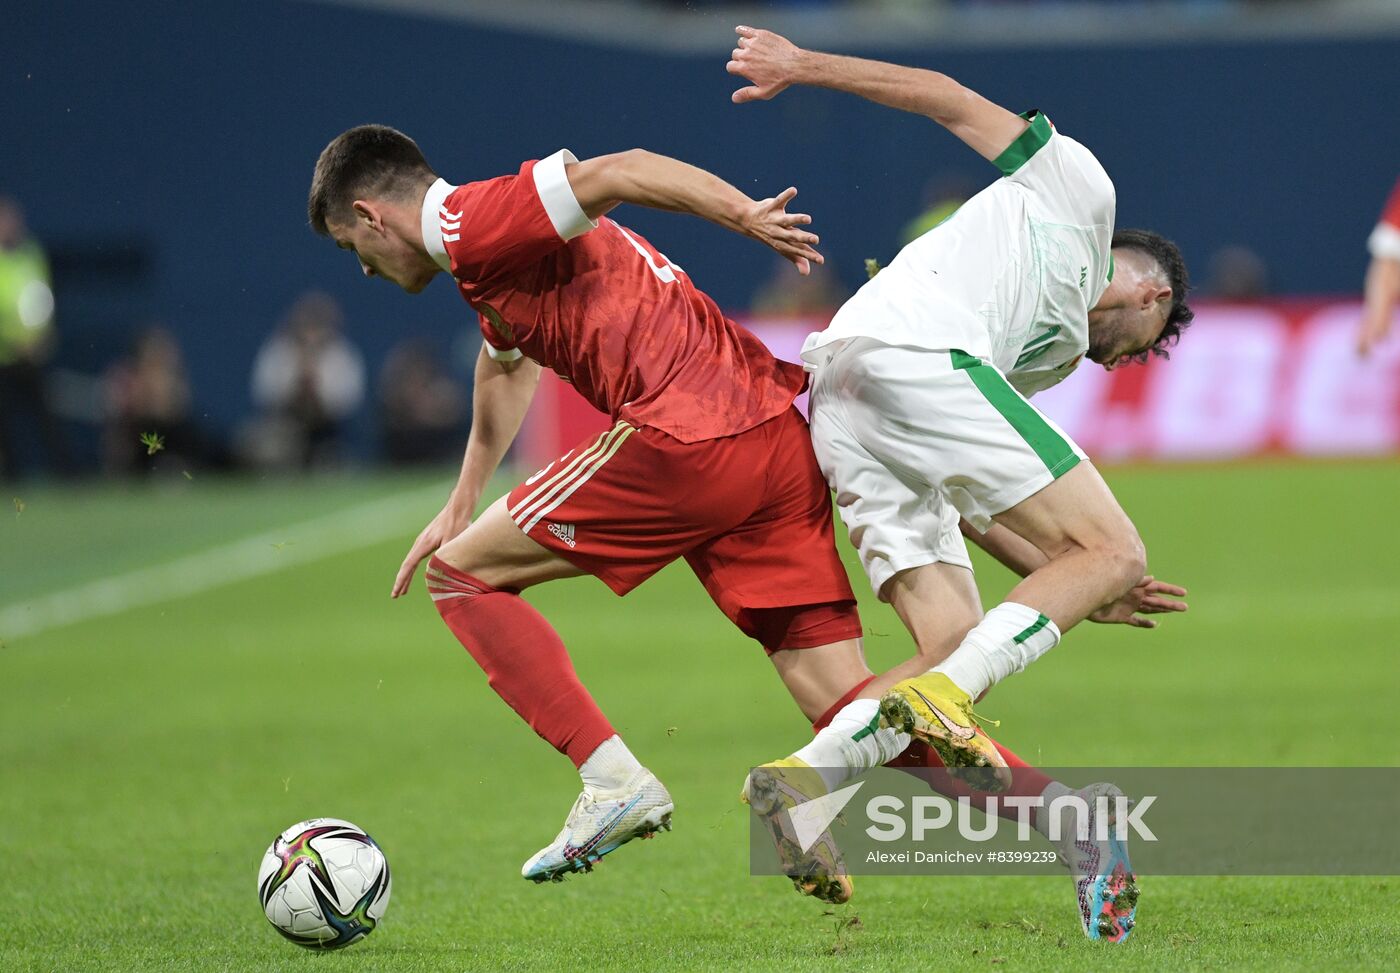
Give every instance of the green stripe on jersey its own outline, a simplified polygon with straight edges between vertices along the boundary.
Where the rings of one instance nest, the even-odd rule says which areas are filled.
[[[1053,130],[1047,117],[1036,109],[1020,114],[1031,123],[993,162],[1005,177],[1012,175],[1049,141]]]
[[[1015,644],[1021,644],[1049,624],[1050,620],[1041,613],[1035,622],[1012,639]]]
[[[1054,477],[1057,478],[1079,463],[1079,456],[1068,443],[1030,403],[1012,388],[998,370],[977,358],[958,350],[952,350],[950,354],[955,369],[964,370],[986,399],[1034,451]]]

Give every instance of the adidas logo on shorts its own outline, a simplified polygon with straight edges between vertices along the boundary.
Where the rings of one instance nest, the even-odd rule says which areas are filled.
[[[571,524],[561,524],[550,522],[547,527],[548,531],[557,537],[572,549],[576,546],[575,537],[575,526]]]

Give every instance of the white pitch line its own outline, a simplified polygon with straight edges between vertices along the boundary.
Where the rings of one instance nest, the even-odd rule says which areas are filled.
[[[34,635],[50,629],[117,614],[136,608],[192,595],[389,540],[424,522],[421,507],[445,500],[449,488],[440,484],[381,498],[222,545],[158,565],[138,569],[0,607],[0,637],[8,640]]]

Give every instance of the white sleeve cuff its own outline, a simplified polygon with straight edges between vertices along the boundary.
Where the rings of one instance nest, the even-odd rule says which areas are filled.
[[[1400,260],[1400,228],[1386,222],[1381,222],[1375,227],[1368,240],[1368,247],[1372,256]]]
[[[519,348],[515,348],[503,350],[496,348],[488,342],[484,342],[487,353],[490,358],[497,361],[511,361],[516,360],[522,357],[522,353]]]
[[[578,163],[577,158],[568,149],[562,149],[546,159],[538,161],[533,170],[533,177],[539,197],[558,235],[566,242],[597,227],[597,222],[590,219],[580,206],[574,194],[565,170],[566,163]]]

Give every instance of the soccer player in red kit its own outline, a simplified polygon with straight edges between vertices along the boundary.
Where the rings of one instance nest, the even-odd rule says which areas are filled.
[[[603,854],[668,824],[673,802],[663,785],[635,759],[579,681],[558,634],[518,593],[533,584],[588,573],[623,595],[676,557],[684,557],[718,606],[740,629],[763,645],[804,715],[854,742],[851,758],[917,767],[938,763],[927,745],[870,721],[839,715],[873,677],[864,662],[853,594],[835,550],[829,494],[793,400],[805,383],[800,367],[779,361],[644,239],[603,216],[621,201],[698,215],[771,246],[805,273],[818,257],[806,216],[784,211],[796,190],[757,202],[702,169],[639,150],[577,162],[567,151],[522,166],[518,174],[455,187],[438,178],[410,138],[383,126],[361,126],[332,140],[317,163],[308,206],[312,227],[358,255],[363,272],[419,293],[439,271],[447,271],[480,317],[485,343],[477,364],[473,426],[459,479],[446,506],[420,534],[400,568],[392,594],[403,595],[418,564],[431,554],[427,586],[445,622],[481,666],[493,688],[537,733],[574,761],[584,786],[557,839],[524,864],[524,877],[543,880],[590,868]],[[471,521],[478,499],[521,424],[543,365],[552,368],[615,421],[611,429],[536,473]],[[783,861],[798,890],[835,903],[847,900],[853,890],[832,842]],[[997,745],[1008,766],[1026,767],[1018,757]]]
[[[454,187],[436,176],[411,138],[384,126],[360,126],[333,139],[318,159],[308,204],[312,227],[357,255],[363,271],[418,294],[439,271],[448,272],[479,317],[485,342],[476,367],[474,418],[461,474],[447,504],[417,538],[394,581],[393,596],[404,594],[419,562],[430,555],[427,586],[444,621],[486,673],[491,686],[538,734],[575,762],[584,786],[557,839],[524,864],[524,877],[542,881],[583,869],[630,839],[668,826],[673,804],[664,786],[637,761],[578,679],[559,635],[518,592],[551,579],[592,574],[623,595],[673,560],[683,556],[717,605],[738,627],[765,647],[809,718],[817,718],[850,682],[849,672],[787,674],[785,659],[830,645],[845,659],[862,632],[852,591],[836,552],[828,490],[814,459],[805,422],[791,403],[806,381],[801,367],[777,360],[647,241],[604,215],[621,202],[692,213],[769,245],[806,273],[817,255],[807,216],[785,212],[795,190],[756,202],[717,177],[672,159],[638,150],[578,162],[567,150],[523,165],[516,174]],[[613,420],[612,428],[539,471],[471,520],[482,492],[519,428],[543,367],[552,369]],[[844,875],[803,890],[837,900],[850,894]]]

